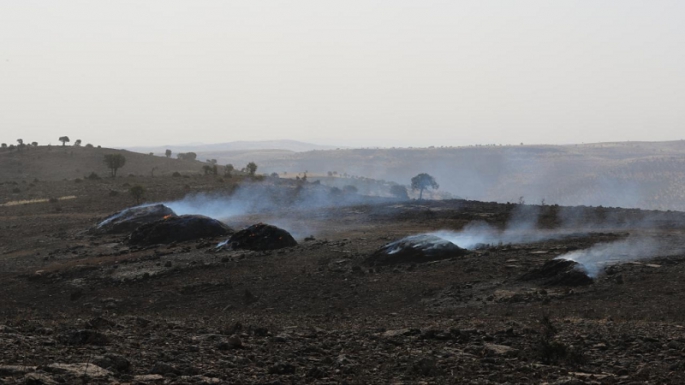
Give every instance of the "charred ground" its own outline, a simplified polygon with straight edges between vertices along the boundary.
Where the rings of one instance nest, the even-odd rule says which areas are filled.
[[[125,235],[90,235],[87,230],[106,216],[131,204],[130,198],[106,194],[129,179],[96,182],[36,182],[34,188],[77,199],[0,207],[1,239],[0,336],[0,381],[7,383],[40,383],[86,381],[93,383],[553,383],[630,383],[636,381],[683,383],[685,300],[685,255],[659,256],[614,266],[588,285],[548,285],[544,279],[522,279],[532,271],[539,271],[549,261],[568,252],[646,232],[675,247],[683,242],[685,215],[680,213],[584,207],[524,206],[469,201],[411,202],[388,201],[308,210],[287,208],[229,219],[226,224],[237,230],[258,222],[268,223],[284,218],[307,225],[315,239],[297,239],[299,245],[271,251],[216,250],[224,236],[162,245],[130,246]],[[477,219],[503,229],[521,210],[535,212],[537,229],[573,226],[568,236],[536,243],[489,245],[455,257],[426,263],[373,266],[364,261],[384,245],[408,235],[446,229],[459,230]],[[188,179],[167,177],[145,179],[162,200],[180,198],[191,189],[227,189],[226,183],[198,176]]]

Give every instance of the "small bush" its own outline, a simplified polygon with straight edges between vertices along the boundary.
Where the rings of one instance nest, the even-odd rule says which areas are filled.
[[[119,192],[114,190],[110,190],[108,195],[111,197],[114,197],[119,195]]]
[[[133,197],[137,204],[141,202],[144,197],[145,193],[145,188],[139,185],[134,185],[136,186],[132,186],[129,190],[129,194]]]
[[[18,188],[14,188],[12,191],[12,193],[15,193],[16,194],[21,192],[22,191]]]
[[[54,197],[50,197],[48,200],[49,203],[58,203],[58,199]]]
[[[173,171],[172,177],[181,177],[181,174],[179,172],[175,171],[174,173]]]
[[[91,172],[91,174],[86,177],[85,178],[89,180],[100,180],[101,178],[95,172]]]
[[[78,178],[77,178],[73,181],[76,183],[82,183],[83,181],[82,179]]]

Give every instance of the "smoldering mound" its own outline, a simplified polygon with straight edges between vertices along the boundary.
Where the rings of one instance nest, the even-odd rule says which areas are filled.
[[[228,235],[233,233],[232,229],[220,221],[200,215],[184,215],[167,218],[140,226],[132,232],[129,238],[129,243],[133,245],[143,245],[164,244],[187,241],[203,238],[211,238]]]
[[[562,259],[553,259],[546,262],[540,267],[534,269],[522,276],[520,280],[529,281],[536,281],[543,286],[583,286],[592,284],[594,281],[588,274],[586,270],[578,263],[574,261]]]
[[[161,220],[165,218],[175,217],[176,213],[170,208],[163,204],[153,204],[149,205],[145,205],[128,208],[109,216],[97,225],[88,230],[92,234],[116,234],[130,232],[142,225]]]
[[[296,246],[298,243],[289,232],[281,228],[271,225],[262,223],[258,223],[237,232],[231,236],[229,240],[219,245],[221,247],[228,247],[234,249],[243,249],[260,251],[265,250],[272,250]]]
[[[419,263],[450,258],[467,254],[467,250],[460,247],[449,241],[432,234],[421,234],[403,238],[399,240],[385,245],[375,252],[367,259],[367,263],[373,265],[380,265],[406,263]]]

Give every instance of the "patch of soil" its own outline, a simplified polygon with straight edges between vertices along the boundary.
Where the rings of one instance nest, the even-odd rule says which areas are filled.
[[[193,240],[203,238],[209,238],[229,235],[233,232],[231,228],[219,221],[208,217],[197,215],[182,215],[184,216],[171,217],[141,226],[132,232],[129,238],[129,244],[135,245],[168,244],[174,242],[180,242]]]
[[[234,249],[243,249],[259,251],[266,250],[272,250],[296,246],[297,243],[290,233],[285,230],[275,226],[262,223],[258,223],[237,232],[228,240],[227,245]]]
[[[116,234],[130,232],[142,225],[158,221],[170,217],[176,217],[175,212],[168,207],[162,204],[154,204],[145,206],[133,207],[123,210],[108,217],[98,224],[90,229],[88,233],[95,234]]]
[[[594,280],[588,276],[580,264],[574,261],[562,259],[553,259],[548,261],[542,266],[531,271],[523,275],[521,279],[525,281],[540,281],[543,286],[581,286],[593,284]]]
[[[444,259],[465,255],[468,251],[442,238],[433,235],[425,234],[421,234],[407,237],[397,241],[386,244],[368,258],[367,263],[374,265],[381,265],[405,263],[419,263]]]

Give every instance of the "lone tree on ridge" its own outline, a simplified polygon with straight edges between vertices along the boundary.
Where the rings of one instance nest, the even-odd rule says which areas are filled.
[[[254,176],[258,167],[255,162],[251,162],[247,164],[246,169],[250,176]]]
[[[112,178],[116,177],[117,170],[125,165],[127,159],[123,155],[119,154],[105,154],[104,157],[104,162],[110,170]]]
[[[62,143],[64,147],[67,142],[70,142],[70,140],[68,136],[63,136],[59,138],[59,141],[62,142]]]
[[[421,173],[411,179],[411,189],[420,191],[419,200],[421,200],[423,191],[428,188],[436,189],[440,188],[434,177],[426,173]]]

